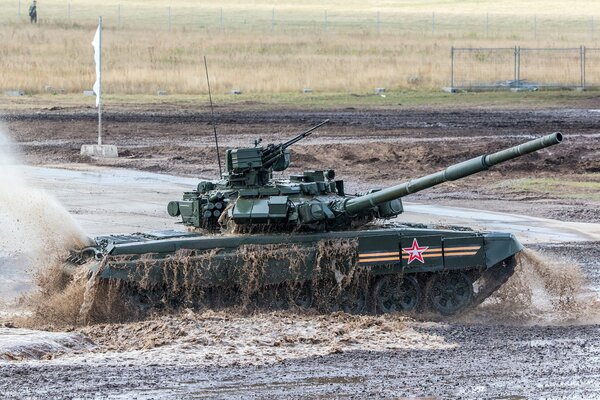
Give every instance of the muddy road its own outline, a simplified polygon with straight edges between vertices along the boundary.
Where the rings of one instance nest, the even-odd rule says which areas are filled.
[[[0,368],[3,393],[10,398],[36,397],[41,398],[127,398],[150,399],[173,398],[437,398],[483,399],[496,398],[594,399],[599,397],[598,378],[600,374],[598,344],[599,329],[594,326],[533,328],[480,325],[449,325],[431,329],[450,343],[458,343],[456,347],[440,350],[407,349],[403,350],[353,351],[283,361],[269,365],[252,365],[221,367],[156,363],[140,366],[127,361],[101,365],[70,364],[49,362],[25,365],[16,363]]]
[[[289,109],[262,110],[256,105],[217,108],[217,119],[222,153],[228,148],[252,146],[255,139],[262,138],[264,143],[278,143],[329,117],[331,122],[292,148],[292,165],[288,172],[297,173],[305,169],[335,169],[339,178],[344,179],[350,193],[393,184],[426,174],[477,155],[499,150],[553,131],[561,131],[566,135],[565,145],[525,157],[478,175],[411,196],[413,200],[432,201],[441,204],[506,211],[519,211],[532,215],[576,221],[600,221],[600,215],[589,210],[600,206],[600,199],[595,195],[571,196],[538,182],[538,192],[523,191],[524,182],[514,180],[533,176],[545,179],[567,179],[600,182],[600,151],[599,110],[492,110],[478,109],[445,111],[425,110],[364,110],[354,109],[305,111]],[[118,160],[96,160],[78,155],[81,145],[96,141],[97,119],[94,109],[60,108],[0,113],[0,117],[22,149],[26,163],[37,165],[58,165],[68,163],[81,163],[198,177],[216,178],[218,172],[209,113],[180,106],[139,105],[107,108],[104,114],[105,142],[118,145],[121,155]]]
[[[320,315],[313,312],[212,310],[171,312],[134,323],[75,326],[58,331],[51,325],[30,330],[15,328],[26,311],[0,301],[0,392],[4,398],[289,398],[322,397],[533,398],[600,398],[600,315],[597,296],[600,289],[600,204],[593,195],[569,196],[533,193],[511,183],[530,176],[592,182],[600,179],[600,135],[597,110],[455,111],[411,110],[262,110],[252,106],[217,109],[222,147],[249,146],[257,136],[276,143],[328,117],[333,122],[293,149],[293,171],[334,167],[351,189],[358,191],[407,179],[553,131],[561,131],[568,137],[563,145],[515,161],[482,175],[449,184],[408,199],[401,221],[512,231],[548,262],[525,264],[503,291],[467,315],[444,321],[423,321],[401,315],[355,316],[339,313]],[[210,178],[217,174],[208,114],[176,106],[160,108],[147,105],[106,110],[107,141],[118,145],[123,157],[117,160],[94,160],[77,155],[81,144],[95,141],[96,115],[93,109],[57,109],[5,112],[0,118],[21,148],[29,181],[55,195],[89,235],[171,228],[173,220],[166,216],[165,205],[201,177]],[[12,295],[31,285],[6,257],[0,264],[4,284],[13,283]]]

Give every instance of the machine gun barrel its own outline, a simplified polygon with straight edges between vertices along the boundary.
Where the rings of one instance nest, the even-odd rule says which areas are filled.
[[[393,200],[435,186],[444,182],[457,180],[487,169],[490,167],[501,163],[542,149],[560,143],[563,137],[561,133],[557,132],[492,154],[480,156],[451,166],[441,171],[387,188],[373,193],[347,200],[343,207],[345,211],[351,214],[355,213],[363,209],[373,207],[385,202]]]
[[[286,142],[280,144],[266,149],[268,153],[263,161],[263,166],[268,166],[275,162],[281,155],[283,151],[290,146],[305,138],[310,135],[314,131],[320,127],[328,123],[331,120],[327,119],[322,122],[314,126],[291,139]]]

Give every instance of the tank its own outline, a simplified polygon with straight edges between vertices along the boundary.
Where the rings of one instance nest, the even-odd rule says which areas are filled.
[[[514,273],[517,254],[524,248],[511,233],[479,232],[466,229],[434,229],[386,223],[403,212],[402,198],[434,186],[466,177],[515,158],[560,143],[563,139],[561,133],[555,133],[497,152],[458,163],[438,172],[385,188],[349,195],[333,170],[310,170],[284,178],[273,173],[286,170],[290,164],[289,147],[311,134],[327,120],[285,142],[263,146],[259,138],[252,147],[226,150],[226,169],[220,179],[199,181],[197,187],[167,205],[168,215],[178,218],[185,230],[96,237],[94,246],[72,252],[66,264],[71,272],[85,267],[90,277],[109,286],[125,287],[140,307],[193,307],[230,305],[317,308],[322,311],[342,310],[351,313],[431,313],[444,316],[457,314],[477,305],[493,293]]]

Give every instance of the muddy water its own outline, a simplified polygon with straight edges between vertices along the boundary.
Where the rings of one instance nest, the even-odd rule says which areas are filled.
[[[600,322],[600,299],[591,282],[579,263],[573,260],[549,255],[526,248],[519,256],[514,275],[496,292],[476,309],[457,319],[470,323],[505,323],[521,325],[543,324],[547,325],[586,324]]]
[[[31,184],[23,173],[23,168],[18,156],[18,149],[8,138],[0,126],[0,247],[5,252],[14,252],[27,254],[34,258],[43,257],[55,250],[85,245],[89,241],[75,220],[54,197],[44,190]]]
[[[325,314],[289,312],[190,311],[152,316],[144,321],[98,325],[77,329],[76,335],[88,336],[95,344],[94,348],[78,349],[63,341],[59,351],[50,350],[42,357],[58,359],[42,363],[0,364],[0,390],[10,398],[27,393],[35,398],[43,393],[60,397],[67,378],[78,384],[74,391],[85,398],[87,387],[93,386],[97,392],[108,395],[165,398],[202,393],[209,397],[240,395],[242,388],[248,396],[282,395],[359,395],[366,392],[391,397],[399,395],[478,398],[493,395],[524,394],[517,387],[529,388],[524,393],[541,393],[552,399],[551,393],[537,384],[555,389],[559,399],[563,393],[594,394],[595,385],[588,380],[594,375],[595,345],[599,348],[598,333],[593,327],[576,327],[592,315],[578,309],[578,300],[587,294],[568,282],[579,282],[580,274],[567,270],[568,263],[539,261],[536,254],[526,254],[514,278],[470,320],[442,323],[420,322],[401,316],[351,316],[341,313]],[[76,324],[86,287],[78,286],[67,290],[60,279],[48,281],[48,288],[58,284],[64,295],[55,297],[53,301],[66,307],[50,317]],[[18,379],[25,371],[33,371],[34,376],[44,376],[53,382]],[[97,227],[107,223],[105,217],[96,217]],[[36,343],[32,336],[23,335],[25,342]],[[144,210],[137,223],[147,221]],[[540,365],[540,376],[530,365]],[[563,275],[554,275],[552,271],[568,271]],[[585,365],[576,372],[570,370],[580,364]],[[109,178],[101,184],[111,185]],[[392,384],[381,383],[383,377]],[[85,207],[94,208],[92,201]],[[432,376],[426,382],[422,376]],[[568,386],[577,381],[578,387]],[[22,354],[28,354],[26,345]]]
[[[0,125],[0,277],[4,282],[0,291],[0,298],[7,300],[13,299],[24,290],[28,289],[31,279],[29,275],[43,268],[48,259],[62,256],[67,249],[74,247],[83,247],[91,242],[74,219],[53,196],[44,190],[30,183],[23,172],[23,167],[19,159],[19,150],[10,140]]]
[[[166,363],[220,366],[243,365],[263,365],[293,359],[320,356],[351,351],[407,349],[448,349],[454,347],[438,336],[415,330],[408,318],[399,315],[387,316],[356,316],[340,313],[321,315],[310,312],[264,312],[252,314],[241,314],[235,310],[197,312],[185,311],[172,315],[166,315],[145,321],[127,324],[97,325],[77,330],[93,340],[98,346],[92,354],[85,355],[87,359],[111,359],[135,354],[133,362],[142,364],[148,361]]]
[[[444,224],[467,225],[479,230],[494,230],[513,233],[524,243],[541,243],[575,241],[600,241],[600,224],[596,223],[574,222],[567,222],[558,220],[497,212],[456,207],[450,207],[439,205],[421,204],[405,202],[406,212],[400,215],[397,220],[407,222],[421,222],[425,220]]]
[[[0,360],[9,361],[17,361],[37,359],[48,359],[63,354],[79,351],[91,350],[95,347],[91,341],[83,335],[78,333],[54,332],[50,332],[22,329],[7,328],[0,327]]]

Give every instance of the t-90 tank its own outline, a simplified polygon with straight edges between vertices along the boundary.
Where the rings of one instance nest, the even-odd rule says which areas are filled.
[[[387,227],[377,222],[396,217],[403,212],[402,197],[446,182],[463,178],[517,157],[560,143],[563,135],[555,133],[494,153],[474,158],[451,166],[441,171],[390,187],[353,195],[346,194],[343,181],[336,178],[334,170],[313,170],[283,178],[274,178],[273,171],[284,171],[290,164],[290,146],[308,136],[327,120],[284,143],[261,146],[258,139],[253,147],[226,150],[226,171],[219,180],[200,182],[195,190],[183,193],[183,200],[169,202],[167,209],[170,216],[179,218],[188,231],[170,231],[155,233],[96,237],[96,246],[73,252],[68,260],[70,268],[85,266],[96,279],[109,283],[124,283],[143,305],[213,306],[218,304],[268,304],[278,307],[315,307],[324,311],[341,310],[352,313],[423,312],[445,315],[457,314],[480,303],[504,283],[514,273],[515,257],[524,247],[510,233],[418,228],[399,225]]]

